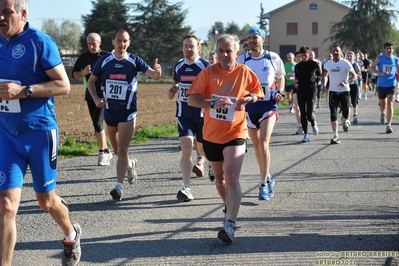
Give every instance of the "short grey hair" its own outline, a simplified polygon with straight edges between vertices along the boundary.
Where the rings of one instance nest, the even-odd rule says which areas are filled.
[[[26,0],[15,0],[14,5],[14,7],[17,13],[21,13],[23,9],[24,10],[28,10],[28,2],[30,1]]]
[[[86,38],[87,41],[90,37],[91,37],[95,39],[96,41],[100,41],[101,43],[101,37],[98,33],[92,32],[93,33],[89,33]]]
[[[234,44],[235,52],[239,51],[239,44],[240,42],[238,36],[233,34],[223,34],[219,36],[216,42],[216,46],[218,47],[219,43],[222,42],[234,41]]]

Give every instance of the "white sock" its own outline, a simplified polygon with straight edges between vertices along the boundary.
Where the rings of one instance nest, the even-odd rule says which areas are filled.
[[[199,155],[200,156],[197,156],[196,162],[198,163],[203,164],[205,159],[203,156]]]
[[[122,191],[123,189],[123,184],[119,182],[117,182],[116,185],[116,187],[119,187]]]
[[[76,232],[74,228],[73,229],[73,230],[71,234],[67,236],[64,236],[64,239],[67,241],[71,241],[75,240],[76,236]]]

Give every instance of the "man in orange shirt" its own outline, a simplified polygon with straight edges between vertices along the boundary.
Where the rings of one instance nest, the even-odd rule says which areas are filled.
[[[251,102],[255,102],[265,96],[256,74],[244,65],[237,63],[236,59],[239,54],[239,40],[237,36],[223,33],[217,40],[217,51],[218,63],[205,69],[200,72],[190,87],[188,93],[188,104],[195,107],[204,108],[203,145],[205,154],[212,168],[215,177],[217,190],[226,207],[226,215],[223,229],[219,231],[218,236],[225,243],[230,244],[234,241],[235,226],[242,195],[239,179],[240,172],[246,150],[246,139],[247,129],[245,109],[245,105]]]

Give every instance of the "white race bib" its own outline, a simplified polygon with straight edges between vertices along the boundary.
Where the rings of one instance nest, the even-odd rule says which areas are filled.
[[[178,88],[178,101],[183,102],[187,102],[188,100],[187,92],[191,84],[179,83]]]
[[[19,99],[13,100],[4,100],[0,99],[0,112],[11,113],[19,113],[21,112],[21,108]],[[12,80],[0,79],[0,83],[5,82],[11,82],[21,85],[21,82],[16,80]]]
[[[265,96],[263,99],[259,99],[259,101],[269,101],[271,97],[269,83],[267,82],[265,83],[261,83],[262,88]]]
[[[236,115],[236,111],[235,108],[237,105],[237,99],[236,97],[232,97],[226,96],[227,97],[230,99],[233,104],[234,105],[230,105],[228,108],[224,108],[210,109],[210,117],[216,119],[224,121],[228,121],[230,122],[234,121]],[[211,100],[216,100],[220,98],[221,96],[213,94],[211,98],[213,99]]]
[[[123,102],[126,98],[128,85],[127,81],[113,80],[108,79],[106,80],[105,89],[105,94],[107,99],[122,100]]]
[[[386,72],[390,74],[395,74],[396,70],[393,65],[383,64],[383,72]]]

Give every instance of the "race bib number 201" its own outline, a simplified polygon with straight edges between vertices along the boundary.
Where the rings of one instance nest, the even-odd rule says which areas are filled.
[[[105,91],[107,99],[124,100],[126,99],[127,89],[128,85],[127,81],[113,80],[107,79],[106,82]]]

